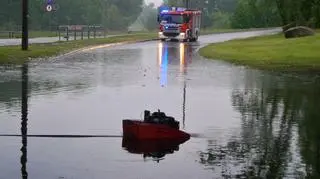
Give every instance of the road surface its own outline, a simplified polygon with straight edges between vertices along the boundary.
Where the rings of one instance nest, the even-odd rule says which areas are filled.
[[[51,43],[59,41],[59,37],[40,37],[36,38],[30,38],[29,40],[29,44],[40,43]],[[21,38],[16,38],[18,39],[0,39],[0,46],[6,46],[21,45]],[[110,37],[117,36],[119,35],[108,35],[105,37]],[[61,37],[60,41],[66,41],[66,39],[62,37]],[[69,40],[74,40],[74,37],[72,36],[70,36]],[[96,36],[96,38],[104,38],[104,36]],[[78,35],[76,39],[81,39],[80,35],[79,37]],[[84,38],[85,39],[87,39],[86,35]],[[93,36],[89,38],[94,38]]]

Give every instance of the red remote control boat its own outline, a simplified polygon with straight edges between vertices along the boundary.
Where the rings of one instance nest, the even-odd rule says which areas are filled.
[[[179,130],[180,124],[179,126],[179,121],[176,121],[173,117],[169,116],[166,116],[164,112],[160,112],[160,110],[157,111],[159,112],[155,112],[150,115],[150,111],[146,110],[144,112],[144,120],[135,120],[125,119],[122,121],[123,129],[123,136],[126,138],[131,138],[141,140],[169,139],[172,140],[187,140],[190,138],[190,134],[187,133],[183,131]]]

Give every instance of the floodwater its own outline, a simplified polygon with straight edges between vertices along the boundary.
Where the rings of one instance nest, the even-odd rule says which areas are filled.
[[[256,35],[262,32],[250,32],[204,36],[196,43],[162,42],[147,42],[94,49],[56,58],[37,60],[19,67],[1,67],[0,80],[0,134],[59,135],[110,135],[102,138],[0,137],[0,179],[28,178],[33,179],[98,179],[102,178],[147,179],[159,179],[164,178],[177,179],[248,178],[252,176],[263,178],[318,178],[320,169],[319,152],[320,146],[319,98],[320,80],[314,75],[304,75],[282,74],[255,70],[223,62],[201,58],[197,53],[197,49],[210,41],[221,41],[236,37]],[[191,139],[166,151],[162,150],[159,145],[151,143],[143,144],[134,143],[128,144],[122,140],[122,119],[128,118],[141,119],[145,109],[153,111],[158,109],[179,120],[181,129],[192,134]],[[156,146],[154,152],[147,153],[138,150],[146,146]]]

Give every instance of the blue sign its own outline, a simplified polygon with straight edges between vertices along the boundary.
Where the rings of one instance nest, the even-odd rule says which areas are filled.
[[[47,5],[53,5],[54,4],[54,0],[47,0]]]

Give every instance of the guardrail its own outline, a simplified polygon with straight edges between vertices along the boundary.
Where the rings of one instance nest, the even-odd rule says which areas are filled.
[[[59,42],[62,38],[69,40],[71,36],[75,40],[77,40],[77,37],[81,39],[82,40],[85,38],[89,39],[91,38],[102,37],[102,36],[106,37],[106,29],[103,27],[99,25],[60,25],[56,28],[56,32],[59,38]],[[11,39],[14,38],[21,37],[22,33],[22,31],[16,30],[7,30],[3,31],[0,31],[0,38],[7,38]]]

